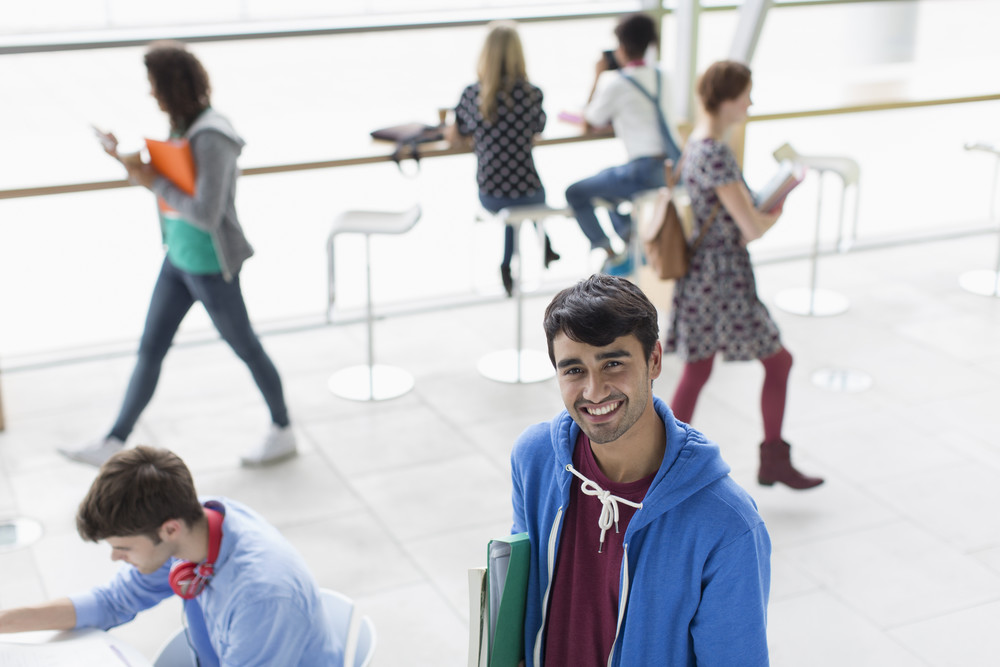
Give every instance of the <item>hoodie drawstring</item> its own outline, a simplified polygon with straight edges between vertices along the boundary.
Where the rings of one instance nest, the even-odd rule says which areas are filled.
[[[602,489],[598,484],[579,473],[571,464],[566,464],[565,469],[582,481],[580,489],[584,493],[595,497],[602,503],[602,510],[598,521],[601,532],[598,553],[602,553],[606,532],[613,524],[617,534],[619,531],[618,523],[619,517],[618,501],[638,509],[642,509],[642,503],[636,503],[614,495],[609,491]]]

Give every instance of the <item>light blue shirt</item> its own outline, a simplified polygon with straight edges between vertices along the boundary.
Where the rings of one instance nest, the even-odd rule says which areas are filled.
[[[227,498],[204,498],[220,503],[225,511],[222,540],[214,576],[201,594],[187,605],[199,605],[215,656],[203,655],[204,648],[198,649],[202,664],[217,664],[223,667],[281,666],[286,667],[339,667],[343,661],[343,648],[340,638],[332,636],[317,586],[301,557],[276,529],[248,507]],[[170,566],[176,561],[172,559],[155,573],[144,575],[131,565],[124,566],[108,584],[71,597],[76,613],[77,627],[111,628],[129,621],[140,611],[152,607],[173,594],[168,581]]]

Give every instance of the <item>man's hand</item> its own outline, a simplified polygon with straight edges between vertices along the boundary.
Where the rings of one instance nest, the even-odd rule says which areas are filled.
[[[0,610],[0,633],[12,633],[45,630],[68,630],[76,627],[76,615],[75,608],[69,598],[60,598],[39,605],[5,610]]]
[[[610,69],[608,61],[606,56],[602,52],[601,58],[597,62],[595,68],[595,77],[599,77],[601,73]]]

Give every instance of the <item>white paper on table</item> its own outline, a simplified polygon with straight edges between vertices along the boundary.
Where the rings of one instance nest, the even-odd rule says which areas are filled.
[[[5,667],[62,667],[71,665],[75,667],[137,667],[125,657],[121,651],[113,645],[113,638],[102,632],[89,632],[67,636],[58,636],[48,641],[29,640],[25,642],[19,642],[16,637],[0,639],[0,666]]]

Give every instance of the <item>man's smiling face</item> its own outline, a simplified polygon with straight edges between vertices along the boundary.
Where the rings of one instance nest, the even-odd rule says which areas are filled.
[[[649,359],[645,357],[639,339],[633,335],[618,337],[607,346],[597,347],[572,340],[560,331],[553,339],[553,353],[555,358],[558,382],[564,403],[571,416],[593,443],[604,444],[618,440],[640,419],[651,399],[651,383],[660,373],[660,350],[658,344]]]

